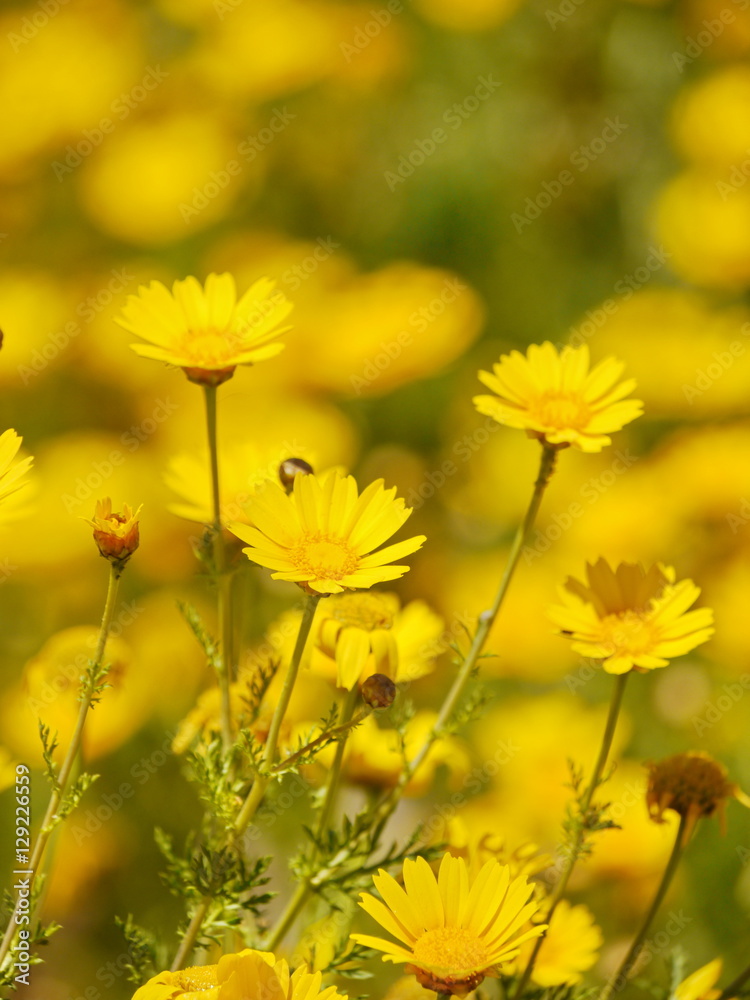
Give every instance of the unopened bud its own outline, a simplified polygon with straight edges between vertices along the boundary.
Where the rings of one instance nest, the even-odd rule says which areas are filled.
[[[361,686],[361,695],[365,703],[373,709],[389,708],[393,703],[397,690],[396,685],[393,680],[386,675],[379,673],[368,676]]]
[[[125,504],[122,513],[112,511],[112,503],[110,497],[97,501],[93,519],[86,519],[94,529],[93,536],[102,557],[107,559],[121,571],[127,561],[139,546],[139,523],[138,518],[141,508],[133,512],[129,505]]]
[[[293,487],[295,478],[299,475],[311,475],[314,471],[312,466],[302,458],[290,458],[281,462],[278,472],[280,482],[286,491],[290,492]]]

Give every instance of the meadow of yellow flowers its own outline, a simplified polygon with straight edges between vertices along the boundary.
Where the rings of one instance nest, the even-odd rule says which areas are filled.
[[[0,995],[38,1000],[391,1000],[740,1000],[750,992],[750,1],[724,0],[8,0],[0,11],[0,848]]]

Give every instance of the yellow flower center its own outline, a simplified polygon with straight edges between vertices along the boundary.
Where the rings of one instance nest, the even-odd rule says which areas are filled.
[[[581,428],[587,425],[591,417],[591,410],[584,400],[564,392],[549,391],[542,394],[532,407],[532,415],[541,426],[554,429],[573,428]]]
[[[199,993],[217,988],[217,966],[212,966],[204,966],[192,967],[173,973],[174,979],[174,984],[187,993]]]
[[[305,536],[297,546],[289,551],[290,558],[295,568],[309,575],[311,579],[326,580],[339,580],[353,572],[358,566],[358,556],[344,540],[317,532]]]
[[[208,369],[217,368],[229,365],[241,346],[237,335],[227,331],[206,330],[189,331],[183,338],[182,349],[195,367]]]
[[[376,594],[363,593],[345,595],[338,599],[331,611],[333,617],[345,626],[353,626],[366,631],[373,631],[377,629],[390,629],[393,624],[393,614],[388,605]]]
[[[490,965],[490,956],[483,942],[472,932],[466,929],[455,927],[441,927],[426,932],[413,946],[414,964],[462,973],[472,971],[483,971]]]
[[[653,648],[655,639],[653,627],[646,617],[632,610],[628,610],[618,614],[609,615],[601,620],[602,646],[611,647],[613,652],[618,651],[634,654],[639,654],[648,652]]]

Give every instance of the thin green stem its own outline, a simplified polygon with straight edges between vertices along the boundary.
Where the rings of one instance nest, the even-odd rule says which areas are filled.
[[[601,993],[599,1000],[607,1000],[615,992],[620,992],[627,984],[628,979],[644,945],[649,931],[675,874],[687,842],[686,832],[687,818],[682,815],[672,851],[660,883],[651,905],[629,950],[616,973],[609,979]]]
[[[456,708],[473,673],[488,636],[498,616],[524,548],[530,537],[545,491],[555,467],[557,449],[543,443],[540,466],[530,503],[524,518],[515,535],[495,599],[490,609],[482,613],[469,651],[443,703],[431,734],[410,763],[407,776],[412,775],[424,760],[436,738],[440,737]]]
[[[51,835],[58,822],[57,812],[64,802],[71,776],[79,754],[88,714],[94,697],[95,679],[103,680],[105,675],[101,670],[107,640],[111,627],[122,569],[110,563],[110,568],[106,600],[96,646],[87,678],[82,687],[81,702],[74,730],[62,764],[56,778],[51,796],[30,855],[29,863],[25,868],[28,872],[25,889],[29,895],[18,896],[0,947],[0,968],[4,965],[18,928],[15,920],[30,897],[47,849]]]
[[[750,979],[750,966],[747,968],[726,987],[722,991],[717,1000],[729,1000],[738,996],[741,989]]]
[[[580,822],[574,840],[567,853],[564,866],[550,899],[544,922],[549,924],[556,909],[563,897],[573,870],[578,859],[588,828],[587,822],[594,794],[600,785],[611,750],[629,672],[617,676],[613,689],[606,723],[598,755],[593,772],[580,806]],[[542,934],[536,941],[528,962],[514,994],[514,1000],[520,997],[528,984],[546,935]]]
[[[226,752],[232,745],[232,721],[230,689],[232,678],[231,652],[233,635],[231,612],[232,603],[231,580],[227,572],[221,508],[217,429],[217,386],[205,384],[204,389],[213,517],[212,528],[213,561],[217,591],[219,646],[218,680],[221,700],[221,721],[222,741]]]
[[[250,824],[272,779],[270,772],[276,756],[281,726],[287,711],[313,621],[320,595],[308,595],[303,611],[302,619],[293,654],[273,716],[261,763],[261,772],[257,775],[233,826],[230,838],[236,843]],[[207,896],[202,899],[195,911],[183,937],[172,965],[172,972],[183,968],[194,947],[213,898]]]
[[[276,924],[270,932],[264,943],[264,949],[271,951],[281,942],[303,908],[311,893],[311,882],[309,878],[298,885],[287,906]],[[319,840],[324,834],[335,803],[341,776],[343,761],[350,729],[337,744],[336,751],[324,799],[316,826],[316,835]],[[356,683],[347,694],[342,710],[340,724],[345,725],[352,720],[359,695],[359,685]],[[318,852],[316,848],[311,863],[317,858]]]
[[[316,830],[319,839],[325,831],[335,804],[340,782],[343,762],[349,732],[336,743],[336,749],[325,796],[318,819]],[[347,694],[341,712],[340,724],[345,724],[352,720],[359,695],[359,685],[357,681]]]

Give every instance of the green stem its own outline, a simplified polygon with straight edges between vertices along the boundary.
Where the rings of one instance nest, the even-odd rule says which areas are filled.
[[[725,988],[722,991],[717,1000],[731,1000],[739,995],[740,990],[750,979],[750,965],[734,980]]]
[[[286,908],[264,943],[264,949],[271,951],[279,944],[293,924],[311,894],[311,880],[307,879],[298,885]],[[350,730],[337,742],[336,751],[324,799],[316,826],[316,836],[319,840],[325,832],[335,801],[340,781],[345,750]],[[342,710],[341,725],[347,724],[353,717],[355,708],[359,695],[359,685],[357,682],[347,694]],[[317,859],[318,852],[316,848],[313,853],[311,864]]]
[[[337,796],[342,770],[344,756],[349,733],[347,732],[343,738],[337,742],[335,755],[324,800],[318,820],[316,830],[318,838],[325,832]],[[345,724],[352,720],[359,695],[359,685],[357,681],[347,694],[342,709],[341,724]]]
[[[212,528],[213,559],[217,592],[219,645],[218,681],[221,700],[221,727],[224,750],[228,751],[232,744],[232,719],[230,689],[232,678],[231,651],[232,647],[231,580],[227,572],[221,508],[217,429],[217,386],[205,385],[204,389],[209,456],[213,520]]]
[[[610,978],[601,993],[599,1000],[607,1000],[615,992],[620,992],[624,987],[646,941],[647,935],[666,894],[677,869],[687,842],[686,834],[687,819],[682,815],[679,825],[673,849],[655,896],[638,933],[615,975]]]
[[[82,690],[81,702],[74,730],[64,759],[56,778],[52,793],[25,870],[30,872],[27,885],[28,895],[24,900],[18,897],[0,946],[0,968],[4,964],[15,938],[17,929],[16,918],[20,912],[21,905],[29,899],[46,852],[51,835],[58,822],[57,813],[65,798],[70,780],[82,743],[85,725],[94,694],[94,677],[99,676],[100,682],[105,675],[100,670],[112,622],[119,584],[121,569],[110,563],[110,568],[106,601],[89,676]]]
[[[545,491],[555,467],[557,449],[543,443],[541,461],[532,496],[525,516],[515,535],[497,593],[491,608],[481,614],[471,647],[444,701],[431,734],[410,763],[406,776],[405,785],[424,760],[436,739],[440,737],[456,708],[473,673],[488,636],[498,616],[524,548],[529,540]]]
[[[611,750],[629,672],[617,676],[613,689],[606,723],[599,752],[590,781],[580,805],[580,824],[577,829],[574,840],[567,854],[565,865],[551,896],[544,922],[549,924],[558,905],[563,897],[573,870],[578,859],[588,828],[588,818],[594,794],[602,782],[602,778]],[[537,938],[526,967],[514,994],[514,1000],[518,1000],[528,984],[547,932]]]
[[[231,834],[232,840],[236,843],[250,824],[272,779],[270,773],[276,754],[281,726],[289,704],[313,621],[320,595],[308,595],[303,611],[303,615],[293,654],[273,716],[261,763],[262,773],[258,774],[236,820]],[[183,937],[171,967],[172,971],[182,969],[194,947],[212,900],[211,896],[206,896],[200,902]]]

